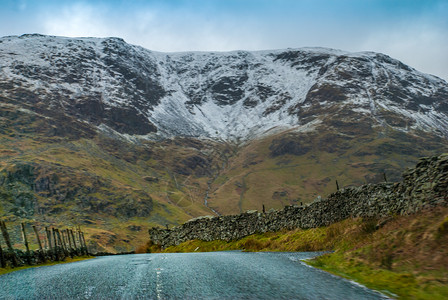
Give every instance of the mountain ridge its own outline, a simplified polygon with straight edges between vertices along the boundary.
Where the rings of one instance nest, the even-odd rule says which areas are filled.
[[[27,89],[30,98],[38,99],[50,106],[62,108],[67,113],[101,128],[107,127],[119,133],[157,138],[184,136],[216,138],[231,140],[250,139],[276,127],[291,129],[322,120],[321,111],[337,113],[342,108],[371,119],[374,126],[387,122],[404,130],[410,127],[433,131],[436,127],[443,135],[448,136],[448,84],[440,78],[419,72],[386,55],[372,52],[351,53],[327,48],[305,48],[280,50],[215,52],[187,52],[165,53],[151,51],[139,46],[130,45],[118,38],[66,38],[37,35],[27,35],[19,37],[1,37],[0,52],[3,58],[0,76],[3,96],[14,96],[15,80]]]

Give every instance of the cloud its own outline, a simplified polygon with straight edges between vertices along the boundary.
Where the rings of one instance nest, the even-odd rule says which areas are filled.
[[[247,27],[241,27],[241,23],[234,23],[228,20],[221,20],[199,19],[195,16],[190,14],[173,14],[168,17],[162,14],[156,13],[150,21],[145,26],[135,30],[136,25],[129,28],[128,36],[130,42],[138,43],[150,49],[162,51],[188,51],[192,50],[201,51],[226,51],[238,49],[245,49],[252,48],[257,45],[257,40],[256,35],[251,33]],[[141,20],[138,16],[135,20]]]
[[[259,35],[253,32],[253,26],[249,26],[247,21],[238,21],[226,16],[207,16],[204,12],[181,9],[168,11],[159,7],[149,7],[131,8],[120,11],[113,11],[108,7],[104,7],[83,3],[76,3],[42,14],[43,34],[68,36],[72,37],[89,36],[101,37],[112,36],[123,37],[127,42],[143,46],[152,50],[169,52],[176,51],[225,51],[239,49],[255,49],[261,45]]]
[[[398,59],[423,72],[432,74],[448,80],[448,30],[442,27],[435,27],[428,24],[417,23],[413,25],[408,24],[394,28],[385,29],[372,32],[358,47],[367,50],[381,52]]]
[[[72,5],[63,7],[62,9],[55,11],[53,10],[45,12],[42,17],[43,28],[44,34],[75,37],[98,36],[108,36],[111,31],[104,20],[106,19],[105,11],[98,7],[81,3],[77,3]]]
[[[26,10],[28,6],[26,2],[22,0],[23,1],[19,1],[18,4],[18,8],[20,11],[24,11]]]

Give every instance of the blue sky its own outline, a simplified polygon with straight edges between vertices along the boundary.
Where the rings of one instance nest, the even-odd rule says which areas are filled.
[[[200,51],[259,50],[316,46],[335,48],[350,51],[375,51],[385,53],[424,72],[434,74],[448,81],[448,0],[240,0],[128,0],[91,1],[39,0],[35,1],[19,0],[0,0],[0,36],[33,33],[67,36],[116,36],[124,38],[127,42],[158,51]]]

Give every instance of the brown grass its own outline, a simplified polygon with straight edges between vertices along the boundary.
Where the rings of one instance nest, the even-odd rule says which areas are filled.
[[[141,247],[142,251],[147,248],[151,252],[179,252],[236,250],[251,251],[312,251],[331,250],[335,252],[319,257],[310,263],[317,267],[364,284],[369,287],[398,295],[404,299],[448,299],[448,207],[438,207],[407,216],[394,216],[382,219],[348,219],[325,227],[302,230],[285,231],[251,235],[240,240],[231,242],[219,241],[208,242],[195,240],[186,242],[163,250],[151,243]]]
[[[160,246],[155,244],[151,241],[149,241],[145,244],[141,245],[136,248],[135,252],[136,254],[149,253],[158,253],[162,252],[162,250]]]

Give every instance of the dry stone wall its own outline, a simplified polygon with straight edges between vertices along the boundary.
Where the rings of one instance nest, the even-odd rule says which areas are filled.
[[[287,206],[283,210],[264,213],[249,211],[244,214],[215,217],[202,217],[191,220],[182,225],[171,229],[153,228],[149,230],[150,239],[154,243],[165,247],[196,239],[207,241],[218,240],[236,240],[255,233],[260,233],[284,229],[309,228],[324,226],[352,217],[386,217],[392,215],[402,215],[414,213],[423,209],[441,205],[448,206],[448,153],[436,157],[422,158],[415,168],[409,170],[403,174],[403,181],[399,183],[392,183],[370,184],[357,187],[348,187],[329,195],[327,199],[323,199],[304,206]]]

